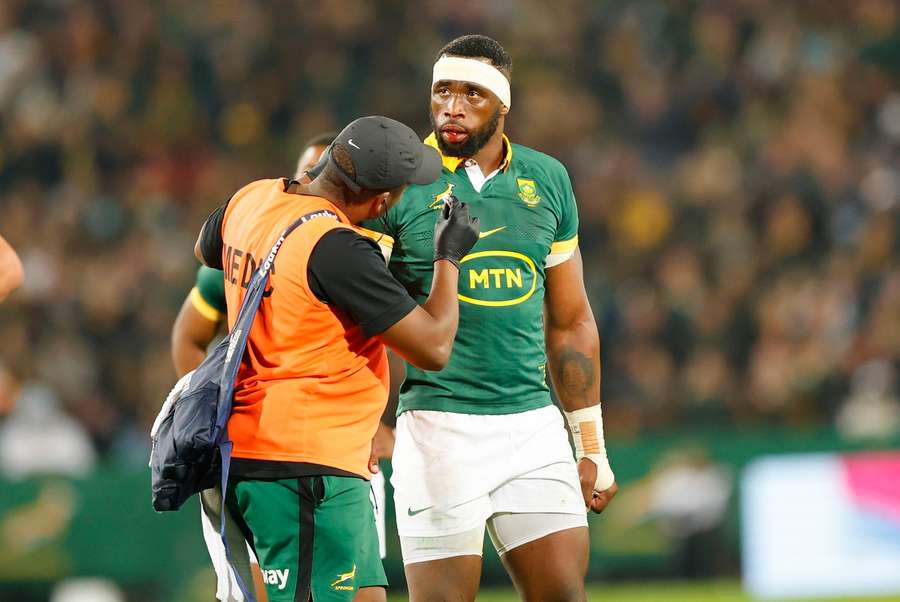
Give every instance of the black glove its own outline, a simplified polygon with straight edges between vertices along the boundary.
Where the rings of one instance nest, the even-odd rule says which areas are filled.
[[[470,217],[467,205],[454,196],[450,196],[441,209],[441,213],[435,225],[434,240],[434,261],[445,259],[450,261],[458,267],[461,259],[468,254],[479,238],[480,225],[479,219]]]

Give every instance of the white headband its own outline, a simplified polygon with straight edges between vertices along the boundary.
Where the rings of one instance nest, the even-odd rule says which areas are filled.
[[[464,81],[479,85],[493,92],[508,109],[511,105],[510,83],[505,75],[495,67],[477,59],[450,56],[442,56],[435,64],[433,70],[433,80],[432,85],[442,80],[459,81]]]

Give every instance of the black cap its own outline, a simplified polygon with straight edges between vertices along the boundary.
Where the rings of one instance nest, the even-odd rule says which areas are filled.
[[[383,116],[367,116],[353,121],[338,134],[318,165],[310,171],[311,175],[318,175],[328,159],[334,164],[339,175],[354,192],[362,190],[387,191],[408,184],[429,184],[437,180],[441,172],[442,165],[440,156],[436,149],[423,144],[412,129],[400,122]],[[349,175],[331,159],[331,152],[336,144],[349,151],[354,168],[355,178]]]

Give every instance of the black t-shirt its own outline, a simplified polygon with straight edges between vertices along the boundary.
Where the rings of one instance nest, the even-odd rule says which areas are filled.
[[[366,336],[374,336],[385,331],[411,312],[417,305],[403,287],[389,272],[378,244],[349,228],[337,228],[324,234],[314,248],[308,262],[308,281],[311,289],[318,299],[340,310],[358,324]],[[222,269],[222,223],[227,203],[213,211],[205,222],[201,233],[200,250],[205,263],[210,267]]]

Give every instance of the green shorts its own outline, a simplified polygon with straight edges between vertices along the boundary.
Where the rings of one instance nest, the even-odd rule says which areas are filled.
[[[374,512],[370,497],[370,483],[359,478],[330,476],[308,476],[275,480],[244,480],[233,482],[228,491],[227,504],[229,511],[242,525],[259,561],[269,602],[307,602],[311,593],[314,602],[350,601],[360,587],[388,586],[381,561]]]

